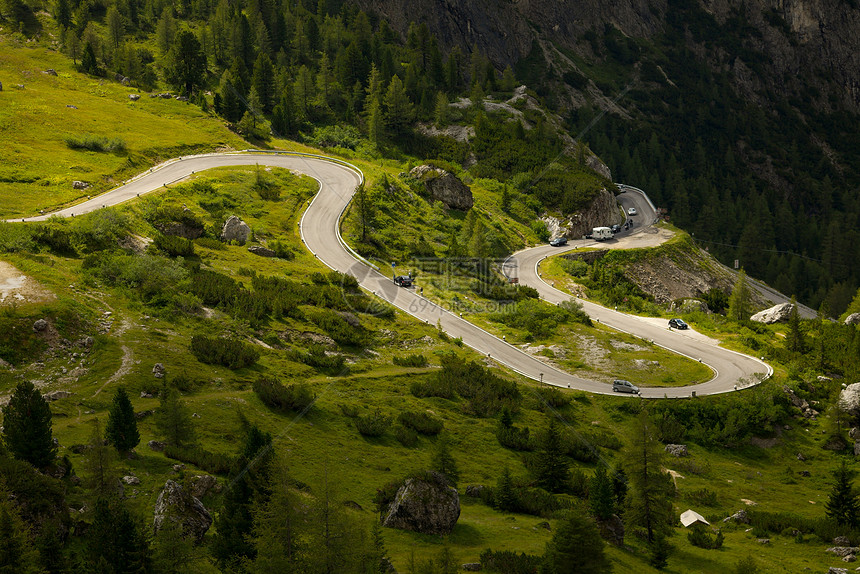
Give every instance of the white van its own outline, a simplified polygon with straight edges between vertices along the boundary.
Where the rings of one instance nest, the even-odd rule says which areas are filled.
[[[613,233],[609,227],[595,227],[592,231],[592,237],[594,240],[601,241],[613,238]]]

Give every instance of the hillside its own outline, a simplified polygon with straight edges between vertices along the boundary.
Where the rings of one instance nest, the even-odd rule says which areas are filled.
[[[860,544],[858,526],[830,509],[850,510],[851,491],[837,504],[835,471],[844,463],[850,487],[857,411],[836,403],[843,386],[860,378],[858,327],[819,319],[767,326],[701,312],[683,313],[694,328],[775,366],[773,379],[740,393],[676,400],[594,395],[541,386],[357,288],[355,281],[324,266],[303,244],[298,222],[319,185],[307,175],[255,165],[208,170],[127,203],[80,217],[29,224],[0,222],[0,402],[4,403],[0,467],[0,567],[19,572],[387,572],[446,573],[480,561],[486,572],[530,572],[603,556],[595,572],[780,572],[845,565],[828,547]],[[615,192],[597,156],[574,139],[537,91],[522,88],[483,58],[442,60],[437,41],[418,27],[400,39],[390,23],[343,3],[290,4],[67,4],[3,3],[0,60],[0,122],[12,154],[1,152],[0,217],[29,215],[77,202],[174,156],[253,147],[309,151],[347,159],[364,171],[365,185],[342,221],[343,238],[355,249],[396,274],[413,271],[427,298],[558,367],[606,381],[620,375],[650,387],[681,386],[710,376],[706,366],[592,322],[576,305],[554,306],[538,300],[536,290],[504,284],[497,267],[508,253],[548,239],[540,215],[562,219]],[[627,304],[630,311],[668,317],[668,309],[633,285],[648,259],[691,263],[681,284],[700,279],[698,250],[679,234],[679,239],[647,253],[611,251],[601,264],[562,270],[606,304]],[[450,531],[423,533],[378,524],[406,479],[459,490],[459,515]],[[474,204],[465,211],[435,201],[427,183],[443,169],[468,185]],[[206,59],[206,74],[189,88],[174,75],[185,32],[192,30]],[[677,520],[689,507],[713,525],[692,536]],[[277,87],[270,111],[263,100],[268,55]],[[234,214],[246,224],[247,238],[221,235]],[[650,534],[640,508],[648,495],[658,502]],[[415,112],[409,123],[397,123],[397,111]],[[440,273],[424,263],[455,262]],[[467,82],[470,71],[481,71],[485,82]]]

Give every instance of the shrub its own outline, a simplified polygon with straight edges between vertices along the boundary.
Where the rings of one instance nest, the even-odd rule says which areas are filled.
[[[440,433],[444,427],[443,421],[425,412],[417,412],[407,411],[402,413],[398,417],[398,422],[405,427],[408,427],[421,434],[428,435],[436,435]]]
[[[543,561],[542,557],[528,554],[509,551],[496,551],[488,549],[481,553],[479,558],[483,569],[488,572],[496,572],[506,574],[537,574]]]
[[[167,445],[164,452],[168,458],[193,465],[200,469],[212,474],[218,474],[225,475],[229,472],[233,462],[232,457],[221,453],[213,453],[205,450],[199,447],[178,447]]]
[[[364,329],[359,325],[354,326],[347,321],[344,317],[333,311],[322,309],[316,309],[307,313],[307,318],[322,329],[337,342],[344,345],[363,346],[367,340],[367,335]]]
[[[417,432],[411,428],[401,425],[397,425],[394,432],[396,440],[406,447],[415,447],[419,442],[419,437]]]
[[[530,451],[534,450],[534,443],[531,439],[530,434],[530,430],[528,427],[520,428],[513,426],[508,427],[500,426],[496,431],[496,438],[503,447],[518,451]]]
[[[81,150],[86,150],[100,152],[105,152],[122,153],[126,151],[126,143],[120,138],[109,138],[102,136],[97,136],[89,134],[81,134],[83,135],[67,136],[63,139],[70,149]]]
[[[192,336],[191,343],[191,351],[200,362],[221,365],[232,369],[243,368],[254,364],[260,357],[259,351],[252,346],[235,339],[213,338],[202,336]]]
[[[572,402],[572,397],[556,388],[546,387],[541,387],[534,389],[534,391],[539,400],[539,407],[542,411],[544,407],[548,406],[556,409],[568,406]]]
[[[428,359],[422,354],[413,354],[405,357],[395,356],[393,358],[393,364],[398,366],[407,367],[417,367],[422,368],[428,366]]]
[[[694,527],[688,534],[688,541],[694,546],[706,549],[720,549],[723,544],[723,536],[721,531],[718,531],[715,537],[711,536],[704,527]]]
[[[380,409],[376,409],[373,413],[356,417],[355,422],[356,428],[362,436],[369,437],[377,437],[382,436],[391,425],[391,418],[383,414]]]
[[[205,248],[214,250],[223,251],[227,249],[227,247],[224,243],[219,240],[209,237],[201,237],[195,240],[198,245]]]
[[[325,347],[319,344],[311,344],[305,354],[300,351],[294,350],[288,353],[288,358],[297,362],[301,362],[313,368],[332,375],[340,375],[345,374],[348,370],[345,364],[345,359],[341,354],[327,355]]]
[[[698,505],[713,507],[718,506],[718,499],[716,493],[706,488],[703,488],[698,490],[689,492],[686,496],[690,501]]]
[[[194,243],[190,240],[182,237],[160,234],[155,237],[153,244],[155,248],[173,257],[181,256],[186,257],[194,255]]]
[[[291,411],[302,412],[313,404],[315,397],[306,384],[293,384],[286,386],[276,379],[268,377],[262,377],[253,383],[253,389],[262,402],[271,408],[282,412]]]

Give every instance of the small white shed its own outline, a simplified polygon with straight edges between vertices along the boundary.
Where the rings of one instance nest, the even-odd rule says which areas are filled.
[[[699,524],[707,526],[710,526],[709,522],[702,516],[696,512],[691,509],[687,509],[684,513],[681,514],[680,519],[683,526],[687,528],[695,524]]]

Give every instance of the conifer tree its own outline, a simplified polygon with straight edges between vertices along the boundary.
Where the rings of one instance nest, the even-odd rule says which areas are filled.
[[[385,125],[392,135],[397,136],[405,133],[413,118],[414,114],[413,105],[408,96],[402,81],[395,74],[392,78],[384,97],[384,119]]]
[[[131,402],[124,388],[120,387],[115,393],[109,413],[105,431],[107,440],[121,453],[128,453],[139,444],[140,436],[137,427],[137,422]]]
[[[113,470],[114,454],[104,443],[99,419],[92,419],[93,428],[90,436],[85,458],[86,484],[97,497],[110,497],[116,493],[118,482]]]
[[[450,451],[450,442],[446,433],[437,438],[431,461],[431,469],[436,471],[444,475],[452,486],[456,487],[459,479],[459,472],[456,461]]]
[[[500,510],[508,512],[516,511],[517,507],[517,496],[514,490],[512,477],[508,466],[505,466],[497,483],[497,488],[495,498],[496,507]]]
[[[858,493],[854,490],[853,480],[856,473],[847,466],[844,459],[838,468],[833,472],[834,482],[825,507],[827,517],[833,520],[838,524],[843,526],[856,527],[860,516],[860,502]]]
[[[31,543],[28,529],[13,506],[5,489],[0,488],[0,573],[7,574],[35,574],[43,571],[39,566],[39,555]]]
[[[176,34],[173,45],[168,54],[165,70],[165,78],[168,83],[181,90],[183,94],[188,95],[192,94],[196,88],[203,84],[205,77],[207,65],[206,58],[200,43],[195,34],[188,30],[184,30]]]
[[[92,523],[87,532],[88,548],[90,556],[90,563],[97,564],[102,561],[115,573],[146,572],[150,559],[149,544],[139,524],[120,498],[116,497],[100,497],[95,503]]]
[[[155,424],[158,431],[168,445],[180,448],[186,446],[194,441],[195,435],[192,421],[177,389],[165,385],[160,394],[160,405],[155,414]]]
[[[567,573],[588,574],[601,574],[611,570],[611,565],[604,553],[605,545],[593,520],[583,514],[578,510],[571,510],[556,528],[551,540],[547,544],[541,571],[542,574],[563,574]]]
[[[791,301],[792,309],[789,317],[788,326],[788,330],[786,334],[785,344],[787,350],[793,353],[803,353],[806,348],[805,338],[802,330],[796,297],[792,297]]]
[[[271,113],[275,105],[275,77],[274,68],[268,54],[261,51],[255,62],[251,81],[252,87],[256,89],[262,110],[266,113]]]
[[[589,492],[589,501],[592,513],[598,520],[605,520],[611,517],[615,511],[615,498],[612,486],[612,482],[607,473],[605,466],[599,464],[592,477]]]
[[[749,288],[745,271],[742,268],[739,272],[731,294],[729,298],[729,305],[727,313],[728,317],[739,322],[747,321],[751,313],[751,300],[752,296]]]
[[[539,486],[551,492],[560,492],[566,489],[570,478],[568,462],[562,446],[560,432],[555,420],[551,416],[547,429],[542,438],[536,462],[535,475],[536,481]]]
[[[7,446],[15,458],[26,461],[38,468],[44,467],[55,461],[57,448],[53,441],[51,414],[50,408],[40,393],[31,382],[25,381],[18,384],[7,406],[3,407],[3,436]]]

